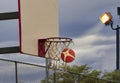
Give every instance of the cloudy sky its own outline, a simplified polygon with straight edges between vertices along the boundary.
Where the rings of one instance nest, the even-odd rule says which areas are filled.
[[[104,11],[111,12],[114,18],[114,25],[120,24],[120,19],[118,19],[117,12],[117,7],[120,6],[120,0],[59,0],[59,26],[60,36],[70,37],[73,38],[74,45],[70,47],[75,50],[76,55],[76,59],[71,64],[81,65],[83,64],[87,64],[93,67],[93,69],[99,69],[97,70],[105,71],[114,70],[116,65],[115,60],[116,53],[115,48],[116,50],[115,43],[115,31],[113,31],[108,25],[107,27],[100,23],[99,18],[99,17]],[[18,20],[9,20],[5,21],[0,21],[0,47],[13,46],[18,46],[19,44],[19,35]],[[43,64],[44,66],[44,59],[34,57],[25,55],[21,56],[21,54],[10,54],[2,55],[1,53],[0,58],[4,58],[9,59],[26,61],[39,64]],[[17,0],[0,0],[0,13],[7,12],[18,11],[18,4]]]

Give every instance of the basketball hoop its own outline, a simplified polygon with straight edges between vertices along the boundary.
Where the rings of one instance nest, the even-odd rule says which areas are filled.
[[[66,67],[67,63],[62,60],[61,59],[61,55],[62,51],[66,48],[68,48],[72,41],[72,39],[71,38],[61,37],[50,37],[52,38],[40,39],[39,40],[38,44],[39,42],[39,56],[42,56],[42,58],[44,54],[44,57],[48,59],[48,68],[52,68],[54,70],[59,69],[66,70]],[[42,41],[42,45],[41,43]],[[40,46],[41,44],[41,48]]]

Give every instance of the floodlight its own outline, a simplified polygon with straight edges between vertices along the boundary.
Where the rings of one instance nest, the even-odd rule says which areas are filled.
[[[117,7],[117,13],[120,17],[120,7]]]
[[[106,12],[102,14],[99,18],[102,23],[106,25],[109,25],[112,21],[112,17],[111,13],[107,12]]]

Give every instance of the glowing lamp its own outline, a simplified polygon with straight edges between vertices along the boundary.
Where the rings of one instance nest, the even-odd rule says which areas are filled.
[[[108,12],[106,12],[102,14],[99,18],[102,23],[106,25],[109,25],[112,21],[112,15]]]

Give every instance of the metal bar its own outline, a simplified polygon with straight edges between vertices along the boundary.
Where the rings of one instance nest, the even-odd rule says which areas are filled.
[[[46,83],[49,83],[49,72],[48,63],[48,59],[46,57]]]
[[[4,54],[11,53],[16,53],[20,52],[20,47],[18,46],[14,46],[16,47],[6,47],[0,48],[0,54]]]
[[[40,64],[35,64],[24,62],[11,60],[5,59],[0,58],[0,60],[5,61],[12,62],[16,63],[15,62],[22,64],[24,64],[34,66],[39,67],[46,68],[46,66],[38,65]]]
[[[54,78],[53,83],[57,83],[56,80],[56,70],[54,70],[53,75],[53,80]]]
[[[0,13],[0,20],[5,20],[14,19],[18,19],[18,12],[7,12],[5,13]]]
[[[18,83],[18,71],[17,66],[17,62],[15,60],[15,71],[16,83]]]

